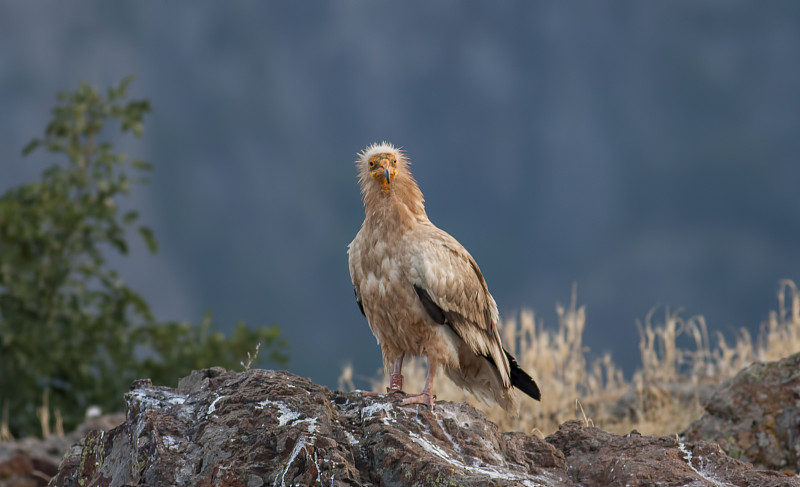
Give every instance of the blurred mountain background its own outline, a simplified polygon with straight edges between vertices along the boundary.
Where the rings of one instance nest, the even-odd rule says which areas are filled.
[[[120,140],[119,147],[156,165],[151,184],[130,199],[160,241],[160,253],[150,256],[142,246],[111,264],[149,301],[158,319],[200,321],[205,310],[212,309],[218,323],[279,324],[290,343],[290,371],[334,387],[343,364],[351,361],[358,376],[372,376],[380,366],[380,351],[355,303],[348,273],[346,249],[364,217],[352,160],[370,142],[386,140],[407,149],[432,221],[455,236],[476,257],[504,317],[532,307],[545,326],[556,326],[555,303],[568,303],[573,282],[588,313],[584,342],[597,354],[608,350],[629,374],[638,361],[636,325],[656,305],[685,308],[684,315],[703,314],[712,330],[755,329],[776,305],[775,291],[780,278],[800,279],[800,3],[794,2],[455,2],[23,2],[1,1],[0,18],[0,191],[36,178],[48,162],[42,153],[23,160],[22,146],[43,132],[57,91],[73,89],[82,79],[102,89],[135,72],[130,98],[149,98],[154,108],[141,141]]]

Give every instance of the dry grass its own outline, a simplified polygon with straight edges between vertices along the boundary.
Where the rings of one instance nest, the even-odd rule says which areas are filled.
[[[0,420],[0,442],[9,441],[13,441],[15,437],[11,434],[9,426],[9,401],[6,399],[4,402],[2,417]]]
[[[744,367],[755,361],[776,360],[800,351],[800,293],[792,280],[782,280],[778,289],[778,310],[771,312],[767,321],[763,323],[756,344],[745,329],[739,330],[731,345],[720,332],[712,346],[703,316],[681,317],[680,311],[665,310],[662,318],[652,311],[637,325],[640,337],[639,348],[641,365],[628,382],[608,353],[587,364],[587,348],[582,341],[586,324],[585,308],[578,305],[575,288],[568,308],[557,304],[558,326],[554,329],[546,328],[536,321],[533,311],[523,310],[518,317],[511,317],[502,324],[501,333],[505,346],[544,389],[544,402],[523,401],[519,414],[512,417],[498,407],[487,407],[444,378],[436,378],[437,400],[467,401],[481,409],[503,429],[546,435],[556,430],[559,424],[569,419],[579,419],[607,430],[622,433],[635,429],[645,434],[673,434],[682,430],[703,413],[699,398],[715,384],[734,375]],[[422,359],[411,359],[404,366],[405,389],[411,391],[421,390],[424,383],[425,369]],[[371,380],[373,391],[385,391],[388,384],[388,374]],[[343,372],[340,387],[352,387],[352,367]]]

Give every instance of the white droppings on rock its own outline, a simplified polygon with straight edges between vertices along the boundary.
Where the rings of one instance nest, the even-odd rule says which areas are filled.
[[[437,417],[437,422],[442,430],[442,431],[448,439],[454,448],[457,452],[461,453],[461,449],[459,445],[455,442],[453,437],[449,433],[445,427],[443,423],[442,419]]]
[[[307,432],[311,435],[315,434],[317,430],[317,422],[316,418],[308,418],[296,421],[293,425],[298,425],[302,423],[308,423]]]
[[[280,478],[280,483],[281,487],[286,487],[286,481],[285,476],[301,451],[305,451],[307,461],[312,459],[307,447],[308,445],[306,437],[301,436],[298,440],[287,462],[284,470]],[[320,470],[316,453],[316,449],[315,448],[313,460],[318,474],[317,477],[318,482],[321,482]],[[278,477],[277,474],[273,483],[273,487],[277,487],[278,483]]]
[[[472,424],[470,418],[465,416],[461,411],[450,408],[440,408],[437,414],[442,416],[447,419],[451,419],[462,428],[466,430],[472,430],[471,426]],[[483,434],[476,432],[475,437],[487,452],[491,454],[492,458],[497,461],[497,465],[504,465],[505,463],[503,456],[498,453],[497,448],[492,442],[487,440]],[[450,435],[447,436],[454,444],[457,449],[459,448]],[[440,423],[442,426],[441,419],[437,419]]]
[[[278,421],[278,426],[292,425],[305,422],[310,422],[309,427],[308,426],[310,435],[316,431],[316,418],[308,418],[299,420],[301,413],[290,408],[281,401],[274,401],[267,399],[256,404],[256,409],[262,409],[268,406],[277,409],[279,414]]]
[[[154,409],[165,409],[169,406],[176,405],[184,405],[187,396],[164,389],[148,389],[146,390],[136,389],[128,393],[132,399],[138,403],[143,410]]]
[[[288,460],[285,468],[280,478],[282,487],[285,487],[285,477],[289,469],[302,449],[304,449],[306,444],[304,437],[300,437],[296,443],[290,456]],[[278,480],[277,474],[274,482],[272,486],[277,486]]]
[[[461,411],[455,410],[455,411],[451,408],[440,408],[439,414],[445,418],[454,420],[461,428],[466,429],[471,429],[471,422],[467,419],[465,419],[463,414]]]
[[[351,445],[355,445],[360,443],[359,442],[350,431],[345,431],[345,435],[348,441]]]
[[[172,405],[181,405],[185,403],[186,399],[186,397],[182,395],[172,395],[174,396],[167,398],[167,402]]]
[[[682,440],[683,439],[678,438],[678,448],[684,455],[684,459],[687,463],[689,467],[703,479],[711,483],[712,485],[720,487],[733,487],[733,484],[727,482],[723,482],[716,478],[713,472],[709,472],[705,467],[708,462],[701,457],[697,458],[700,465],[699,469],[692,464],[693,456],[692,452],[688,450]]]
[[[214,400],[209,407],[206,414],[210,415],[214,413],[216,409],[216,405],[218,401],[225,397],[226,396],[219,396],[214,399]]]
[[[396,420],[393,403],[374,403],[361,409],[361,419],[362,423],[366,419],[374,416],[382,410],[385,414],[382,419],[384,424],[388,426],[392,423],[397,421]]]
[[[278,422],[279,426],[283,426],[295,421],[300,417],[301,413],[289,409],[283,406],[279,411],[280,417],[279,415]]]
[[[477,465],[471,466],[467,465],[462,461],[452,457],[442,448],[425,438],[413,432],[408,433],[410,439],[424,450],[449,464],[453,467],[464,471],[491,478],[518,481],[523,482],[523,485],[537,485],[532,483],[527,484],[524,482],[529,482],[529,478],[523,477],[506,468],[487,465]]]
[[[431,442],[427,439],[413,432],[408,432],[409,436],[413,441],[419,445],[425,450],[446,461],[449,463],[458,464],[459,466],[464,465],[459,461],[451,458],[447,453],[447,452],[437,445]]]
[[[163,445],[165,446],[169,449],[173,451],[178,451],[179,449],[179,442],[174,437],[170,436],[163,436],[161,437]]]

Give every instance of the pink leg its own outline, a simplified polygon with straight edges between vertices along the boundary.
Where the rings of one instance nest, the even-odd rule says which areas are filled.
[[[401,404],[405,405],[410,404],[426,404],[432,411],[434,401],[432,391],[433,382],[438,364],[429,357],[428,358],[428,367],[425,386],[421,394],[409,395],[402,400]]]
[[[402,393],[403,377],[401,373],[404,357],[404,353],[401,353],[399,357],[395,361],[393,365],[393,369],[392,373],[390,377],[390,386],[387,392],[394,393]]]

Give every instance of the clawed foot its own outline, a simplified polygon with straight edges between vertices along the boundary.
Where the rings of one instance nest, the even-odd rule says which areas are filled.
[[[433,411],[433,407],[435,398],[430,392],[423,391],[421,394],[408,395],[401,401],[400,405],[420,404],[427,405]]]

